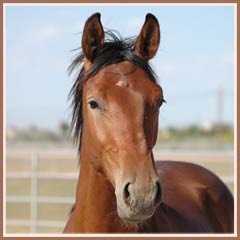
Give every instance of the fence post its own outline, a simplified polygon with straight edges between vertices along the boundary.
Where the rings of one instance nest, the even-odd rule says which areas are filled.
[[[37,198],[38,190],[37,186],[38,182],[37,176],[38,158],[38,154],[34,152],[33,151],[31,158],[31,168],[32,172],[31,177],[31,231],[32,233],[36,233],[37,231],[37,209],[38,205]]]

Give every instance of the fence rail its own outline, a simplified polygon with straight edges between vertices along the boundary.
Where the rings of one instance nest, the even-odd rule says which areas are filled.
[[[78,174],[74,173],[65,173],[45,172],[33,172],[27,171],[29,172],[8,172],[6,175],[7,178],[16,179],[28,179],[34,177],[35,177],[38,179],[58,179],[69,180],[73,180],[78,178]]]
[[[31,158],[31,170],[22,172],[6,172],[6,179],[12,179],[16,180],[21,179],[30,179],[31,187],[30,196],[10,195],[6,196],[6,203],[30,203],[31,210],[30,211],[30,220],[24,219],[6,219],[6,226],[27,226],[31,228],[31,233],[37,233],[37,227],[58,227],[56,228],[64,227],[65,223],[64,221],[42,220],[38,220],[38,203],[44,203],[67,204],[73,204],[76,198],[70,197],[38,196],[38,179],[55,180],[77,180],[78,176],[78,173],[70,172],[57,173],[55,172],[38,172],[37,169],[38,169],[39,153],[32,153]],[[65,153],[69,155],[69,152]]]
[[[62,221],[54,221],[42,220],[38,220],[37,222],[29,220],[23,219],[16,219],[18,220],[12,219],[8,219],[6,222],[7,225],[12,226],[30,226],[35,225],[35,227],[52,227],[63,228],[66,224],[66,222]]]
[[[19,203],[30,202],[34,201],[38,203],[60,203],[73,204],[75,200],[75,198],[69,197],[37,197],[37,198],[33,200],[31,197],[25,196],[17,196],[13,195],[11,196],[7,196],[6,199],[7,202],[15,203]]]
[[[44,220],[38,218],[38,203],[45,203],[68,204],[73,204],[76,198],[70,197],[66,197],[44,196],[38,196],[38,179],[59,180],[77,180],[79,174],[74,172],[41,172],[37,171],[38,167],[39,157],[40,153],[33,153],[31,156],[31,170],[22,172],[6,172],[6,178],[15,180],[20,179],[30,179],[31,183],[31,187],[30,196],[10,195],[6,196],[6,203],[30,203],[31,210],[30,213],[30,220],[24,219],[6,219],[6,226],[27,226],[31,228],[31,233],[37,233],[38,227],[59,228],[63,228],[66,222],[62,221]],[[227,184],[232,184],[234,181],[233,177],[222,177],[221,179]],[[49,155],[49,153],[46,154]]]

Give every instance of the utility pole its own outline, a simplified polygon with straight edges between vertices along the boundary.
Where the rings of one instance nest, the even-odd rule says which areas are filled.
[[[223,120],[223,111],[224,111],[223,107],[224,99],[224,95],[223,88],[221,87],[219,87],[217,91],[217,126],[216,124],[217,136],[218,141],[220,144],[222,140],[222,136]]]
[[[223,125],[223,119],[224,103],[224,92],[222,87],[219,87],[217,91],[217,124],[220,129]]]

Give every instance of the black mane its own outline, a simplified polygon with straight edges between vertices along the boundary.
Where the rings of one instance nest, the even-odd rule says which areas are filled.
[[[123,38],[115,32],[111,31],[105,31],[105,40],[102,49],[98,53],[95,59],[90,68],[87,72],[84,71],[83,62],[84,57],[82,51],[78,54],[69,67],[69,72],[72,73],[75,69],[79,67],[80,71],[71,89],[69,94],[69,98],[71,98],[71,104],[73,109],[72,114],[71,129],[74,133],[74,137],[75,141],[80,141],[83,123],[82,112],[82,89],[83,83],[96,74],[105,67],[114,63],[118,63],[127,60],[131,62],[135,65],[143,69],[152,81],[156,82],[156,76],[154,72],[148,63],[142,58],[136,55],[134,52],[136,38]],[[80,149],[80,143],[79,145],[79,151]]]

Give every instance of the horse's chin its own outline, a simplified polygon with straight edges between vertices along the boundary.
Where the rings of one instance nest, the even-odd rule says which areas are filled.
[[[119,207],[118,206],[117,211],[119,216],[124,222],[129,223],[136,224],[141,223],[148,219],[154,214],[154,210],[153,210],[146,212],[142,213],[142,212],[137,213],[127,209],[128,210],[123,210]]]

